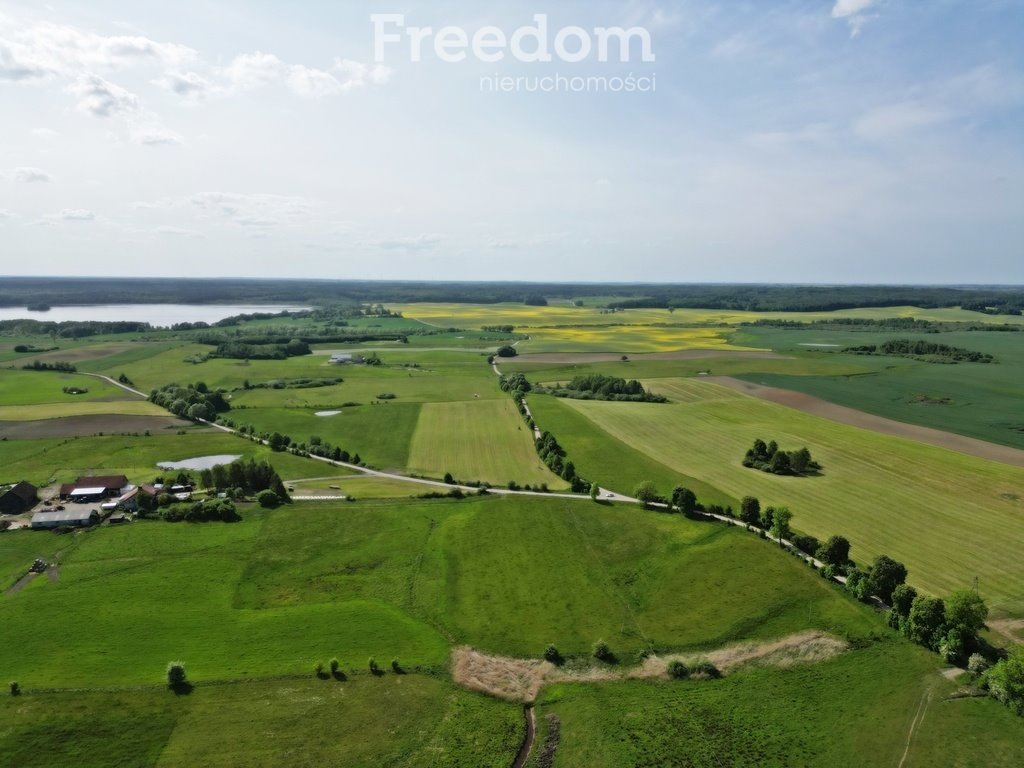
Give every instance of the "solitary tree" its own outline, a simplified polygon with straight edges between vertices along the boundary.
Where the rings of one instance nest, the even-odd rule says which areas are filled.
[[[177,661],[171,661],[167,667],[167,679],[169,687],[173,689],[179,688],[185,685],[187,680],[186,672],[183,662]]]
[[[682,514],[691,517],[696,510],[697,502],[697,498],[693,491],[683,486],[678,486],[673,490],[672,501],[673,506],[679,509]]]
[[[745,496],[741,502],[740,519],[749,525],[758,525],[760,521],[760,511],[761,509],[759,501],[756,497],[749,496]]]
[[[652,481],[644,481],[637,486],[634,491],[634,496],[646,506],[659,500],[660,497],[656,488]]]
[[[595,501],[598,499],[599,491],[599,487],[596,481],[595,482],[591,482],[589,492],[590,498]]]
[[[784,507],[775,509],[771,529],[772,536],[778,539],[789,539],[791,534],[790,523],[792,518],[792,514],[788,508]]]
[[[599,640],[593,645],[592,654],[597,660],[608,662],[612,661],[614,657],[608,644],[604,640]]]

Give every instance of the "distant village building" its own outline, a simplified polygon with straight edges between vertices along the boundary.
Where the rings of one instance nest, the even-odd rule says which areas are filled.
[[[110,498],[120,497],[129,485],[127,477],[123,475],[115,476],[81,476],[74,483],[64,484],[60,487],[59,494],[61,499],[82,502],[95,502]]]
[[[54,511],[46,511],[34,513],[30,524],[33,529],[50,529],[64,526],[77,527],[86,527],[91,526],[99,522],[99,514],[94,510],[80,509],[82,510]]]
[[[38,488],[24,480],[0,492],[0,514],[21,514],[32,508],[38,502]]]

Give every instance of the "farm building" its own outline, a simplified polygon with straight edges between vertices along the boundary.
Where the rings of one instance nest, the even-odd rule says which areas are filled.
[[[59,495],[62,499],[78,501],[97,501],[107,498],[118,497],[122,495],[122,491],[128,484],[127,476],[122,475],[116,476],[86,476],[80,477],[73,483],[65,484],[60,487]]]
[[[94,510],[70,510],[68,511],[54,511],[38,512],[33,515],[30,526],[34,529],[47,529],[65,526],[86,527],[96,524],[99,520],[98,513]]]
[[[38,501],[37,488],[28,482],[22,481],[0,493],[0,514],[20,514],[32,508]]]

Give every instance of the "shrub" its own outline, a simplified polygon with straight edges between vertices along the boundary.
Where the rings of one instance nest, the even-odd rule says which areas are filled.
[[[614,656],[610,648],[606,642],[602,640],[598,640],[593,646],[592,653],[593,657],[601,661],[607,662],[611,662],[614,660]]]
[[[270,509],[275,508],[280,505],[280,498],[274,491],[267,489],[259,492],[256,496],[257,501],[261,507]]]
[[[967,667],[969,672],[976,677],[981,676],[990,667],[987,659],[978,653],[974,653],[969,657]]]
[[[691,669],[691,674],[714,679],[720,678],[722,675],[719,669],[711,662],[707,660],[700,660],[693,665]]]
[[[380,674],[380,668],[374,656],[368,659],[368,667],[372,674]]]
[[[330,670],[332,674],[337,674],[340,666],[339,660],[336,658],[332,658],[329,663]]]
[[[169,687],[174,688],[178,688],[186,684],[187,678],[186,671],[183,662],[177,661],[173,661],[168,664],[166,674]]]
[[[555,665],[559,665],[564,661],[559,651],[555,645],[549,644],[546,648],[543,655],[545,660]]]
[[[9,685],[10,693],[11,696],[20,696],[21,692],[20,684],[16,681],[12,681]]]
[[[444,474],[443,482],[450,485],[456,483],[451,473],[449,472]]]
[[[324,675],[324,667],[321,662],[317,662],[314,668],[315,674],[317,678],[322,678]]]
[[[401,666],[398,658],[393,658],[391,662],[391,667],[394,673],[398,674],[402,674],[403,670]]]
[[[690,675],[690,668],[680,660],[671,660],[667,667],[667,671],[670,678],[675,679],[687,679]]]

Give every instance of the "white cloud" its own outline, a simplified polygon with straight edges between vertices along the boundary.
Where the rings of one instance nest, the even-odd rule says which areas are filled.
[[[49,173],[41,169],[33,167],[18,167],[5,172],[0,172],[0,176],[8,177],[17,182],[28,183],[43,183],[50,182],[52,178]]]
[[[153,81],[155,85],[175,94],[190,102],[197,102],[211,95],[222,92],[222,88],[201,75],[193,71],[187,72],[169,72],[162,77]]]
[[[60,134],[55,130],[44,127],[32,129],[31,133],[39,139],[50,140],[54,139]]]
[[[250,90],[277,80],[284,69],[284,63],[275,55],[258,52],[236,56],[228,66],[221,69],[219,73],[234,90]]]
[[[138,35],[104,36],[65,25],[0,17],[0,79],[21,80],[47,79],[57,77],[72,79],[84,71],[110,71],[132,69],[146,63],[163,67],[178,67],[197,58],[197,52],[184,45],[160,42]]]
[[[16,218],[16,214],[9,210],[0,208],[0,219],[9,219]]]
[[[95,74],[84,74],[79,76],[66,90],[77,99],[77,108],[98,117],[112,117],[138,111],[140,106],[138,97],[125,89]]]
[[[59,214],[59,218],[66,221],[92,221],[96,219],[95,214],[91,211],[83,209],[62,209]]]
[[[877,14],[866,13],[872,8],[880,4],[882,0],[837,0],[832,10],[832,17],[836,19],[842,19],[846,21],[850,29],[852,38],[859,35],[865,24],[869,21],[877,17]]]
[[[352,88],[349,83],[344,84],[331,74],[322,70],[306,67],[302,65],[291,65],[288,69],[285,81],[289,89],[297,95],[306,98],[320,98],[341,93]]]
[[[738,57],[747,51],[750,45],[749,41],[745,35],[738,33],[718,42],[714,47],[711,52],[712,57],[720,59],[733,59]]]
[[[303,197],[261,193],[249,194],[218,192],[206,192],[190,196],[186,202],[204,218],[221,219],[242,227],[257,229],[304,224],[314,220],[322,207],[320,202]]]

